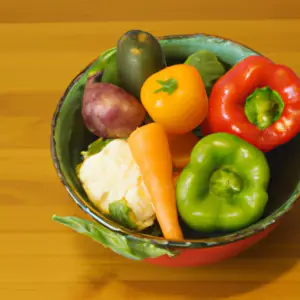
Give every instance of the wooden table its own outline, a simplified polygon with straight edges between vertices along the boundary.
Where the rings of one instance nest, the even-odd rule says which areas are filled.
[[[300,74],[300,2],[293,0],[272,0],[267,1],[253,0],[202,1],[186,0],[177,4],[172,0],[131,1],[65,0],[39,1],[35,0],[19,1],[0,1],[0,98],[1,102],[0,117],[0,194],[0,299],[60,300],[129,299],[170,299],[174,300],[191,299],[281,299],[300,299],[300,205],[296,206],[277,229],[265,240],[242,255],[217,265],[190,269],[167,269],[127,260],[101,247],[87,238],[51,221],[52,214],[85,216],[73,203],[60,183],[52,164],[49,148],[49,137],[51,117],[57,103],[69,81],[89,62],[105,49],[114,45],[119,36],[128,29],[137,28],[147,30],[158,35],[163,34],[205,32],[224,36],[249,45],[278,62],[289,65]]]

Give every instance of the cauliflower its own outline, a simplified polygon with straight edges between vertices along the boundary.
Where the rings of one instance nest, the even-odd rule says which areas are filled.
[[[100,211],[126,227],[142,230],[152,225],[156,217],[149,193],[144,183],[138,166],[133,159],[128,143],[122,139],[117,139],[113,140],[108,143],[100,139],[96,141],[100,149],[98,152],[94,151],[89,156],[86,151],[84,155],[84,160],[77,170],[78,176],[87,195]],[[98,148],[94,146],[90,149]],[[101,150],[101,142],[103,147]]]

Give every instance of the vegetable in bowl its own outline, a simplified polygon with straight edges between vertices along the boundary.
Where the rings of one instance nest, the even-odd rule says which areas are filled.
[[[122,88],[107,82],[97,82],[96,79],[100,75],[96,73],[96,74],[88,78],[84,91],[82,102],[82,114],[86,127],[94,134],[99,137],[112,138],[118,138],[127,137],[130,132],[132,131],[142,123],[145,117],[145,109],[135,97],[128,93]]]
[[[268,201],[262,203],[262,212],[256,214],[257,220],[241,224],[233,230],[207,233],[202,230],[192,230],[184,219],[182,214],[170,196],[160,199],[168,199],[164,207],[171,208],[173,218],[159,218],[154,203],[160,203],[159,196],[153,200],[150,192],[151,186],[155,186],[155,180],[150,181],[152,185],[146,184],[146,172],[141,167],[145,163],[133,158],[135,162],[140,169],[145,186],[149,193],[155,215],[154,224],[146,228],[134,228],[127,224],[122,225],[121,218],[112,217],[101,211],[101,207],[89,198],[82,185],[75,170],[79,168],[85,155],[80,155],[81,151],[88,152],[90,143],[98,138],[85,126],[80,112],[84,88],[88,78],[95,72],[100,72],[106,68],[107,62],[111,63],[116,49],[111,49],[102,55],[72,83],[56,112],[53,123],[53,133],[52,148],[55,164],[63,182],[77,204],[87,212],[96,222],[80,220],[69,217],[54,217],[54,219],[72,228],[97,240],[114,251],[124,256],[137,259],[150,259],[150,262],[168,265],[190,265],[212,263],[236,254],[266,236],[274,227],[277,220],[288,211],[298,197],[299,189],[297,185],[300,178],[299,173],[296,169],[288,183],[282,184],[282,176],[278,176],[279,170],[287,177],[290,171],[291,163],[287,163],[278,168],[279,163],[290,155],[296,159],[295,154],[298,150],[299,140],[298,136],[294,136],[291,140],[271,151],[263,154],[257,149],[265,157],[270,169],[270,180],[267,185]],[[158,185],[161,192],[157,195],[167,195],[167,186],[174,191],[180,186],[180,182],[189,166],[190,158],[193,149],[202,148],[201,143],[205,138],[201,132],[204,124],[209,121],[209,109],[205,119],[194,126],[186,133],[170,133],[162,123],[155,117],[151,120],[147,116],[139,126],[122,139],[130,142],[130,136],[155,124],[163,128],[163,134],[169,145],[168,158],[159,162],[171,166],[164,169],[169,171],[162,178],[167,181],[168,185]],[[218,57],[218,61],[233,67],[241,62],[247,57],[259,54],[239,44],[220,38],[203,35],[165,37],[159,40],[169,66],[172,61],[176,65],[184,64],[188,57],[200,50],[210,51]],[[182,232],[173,238],[166,238],[167,227],[163,224],[178,224],[171,226]],[[104,136],[102,142],[107,143],[105,147],[97,150],[92,143],[90,147],[96,155],[112,142]],[[218,82],[228,75],[230,70],[226,67],[226,72],[212,86],[211,95]],[[191,140],[189,146],[180,148],[180,141]],[[159,174],[154,179],[162,176],[154,169],[148,170],[153,174]],[[157,235],[153,230],[160,226],[161,233]],[[130,215],[129,211],[125,209],[121,217]],[[211,104],[211,98],[208,92],[208,108]],[[124,203],[123,199],[112,199],[116,202]],[[206,131],[204,135],[212,136],[212,132]],[[198,134],[197,140],[193,141],[193,134]],[[99,170],[99,178],[106,175]],[[194,66],[202,77],[205,73],[201,72]],[[150,146],[145,140],[144,147]],[[184,99],[181,107],[184,112]],[[202,213],[195,209],[194,214]],[[144,153],[136,152],[143,157]],[[155,143],[151,143],[151,147],[155,147]],[[158,145],[155,151],[160,151]],[[158,91],[164,95],[165,91]],[[108,241],[102,237],[107,236]],[[184,159],[178,159],[178,155]],[[163,215],[162,210],[158,213]],[[198,100],[203,101],[203,97]]]
[[[87,156],[77,169],[78,176],[89,198],[99,209],[102,213],[108,215],[114,220],[129,228],[141,230],[153,225],[155,218],[155,214],[148,191],[146,188],[139,169],[133,158],[127,141],[123,139],[115,139],[104,145],[102,149],[97,153]],[[105,174],[105,176],[99,176],[99,173]],[[97,140],[98,148],[100,142],[105,143]]]
[[[192,54],[186,59],[185,64],[193,66],[197,69],[202,78],[207,94],[210,95],[211,90],[214,84],[220,77],[226,73],[225,67],[214,53],[204,50],[199,50]]]
[[[208,100],[203,81],[198,71],[195,67],[185,64],[178,64],[168,67],[154,74],[147,78],[142,87],[140,97],[143,105],[155,123],[162,124],[166,132],[173,134],[182,134],[190,132],[200,125],[207,115],[208,105]]]
[[[300,80],[296,73],[286,66],[279,65],[266,58],[257,56],[250,56],[237,64],[214,85],[210,99],[210,104],[208,118],[208,125],[211,132],[215,132],[224,131],[238,136],[252,144],[261,150],[267,152],[279,146],[288,142],[298,134],[300,129]]]
[[[270,172],[268,163],[266,158],[261,151],[245,141],[233,135],[225,133],[214,133],[205,137],[198,142],[192,151],[190,161],[188,165],[182,172],[176,186],[178,210],[188,225],[196,230],[204,232],[227,231],[237,230],[253,223],[261,217],[268,200],[267,188],[270,180]]]

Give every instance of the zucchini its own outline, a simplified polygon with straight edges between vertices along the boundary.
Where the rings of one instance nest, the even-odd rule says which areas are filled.
[[[117,46],[116,62],[117,68],[118,79],[121,87],[133,95],[138,99],[140,99],[140,91],[144,82],[148,77],[166,67],[166,59],[162,48],[158,40],[152,34],[139,30],[132,30],[125,33],[119,40]]]

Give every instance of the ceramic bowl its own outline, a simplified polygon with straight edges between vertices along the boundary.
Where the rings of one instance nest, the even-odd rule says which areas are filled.
[[[99,228],[103,229],[103,241],[109,237],[120,238],[126,246],[130,245],[131,249],[146,245],[162,250],[162,255],[152,256],[145,255],[141,258],[150,263],[168,266],[194,266],[215,263],[238,254],[265,237],[272,231],[279,221],[291,208],[300,195],[300,134],[286,144],[266,154],[271,170],[271,179],[268,192],[270,197],[264,214],[259,221],[244,229],[226,234],[215,234],[211,236],[207,236],[184,229],[186,240],[182,242],[171,241],[144,233],[133,232],[121,226],[102,215],[87,198],[76,175],[76,166],[81,160],[81,151],[85,150],[92,140],[97,139],[85,128],[81,115],[81,101],[85,83],[88,75],[93,69],[101,68],[101,62],[97,59],[80,72],[67,88],[59,102],[53,117],[51,131],[51,152],[56,170],[63,184],[75,203],[93,219]],[[262,55],[257,52],[239,43],[219,37],[203,34],[195,34],[159,37],[169,65],[182,62],[191,54],[200,49],[204,49],[214,52],[223,63],[229,68],[244,58],[250,55]],[[118,246],[103,242],[103,244],[123,256],[133,258]],[[170,251],[176,254],[172,255],[164,254],[163,250]],[[116,50],[111,49],[107,54]]]

